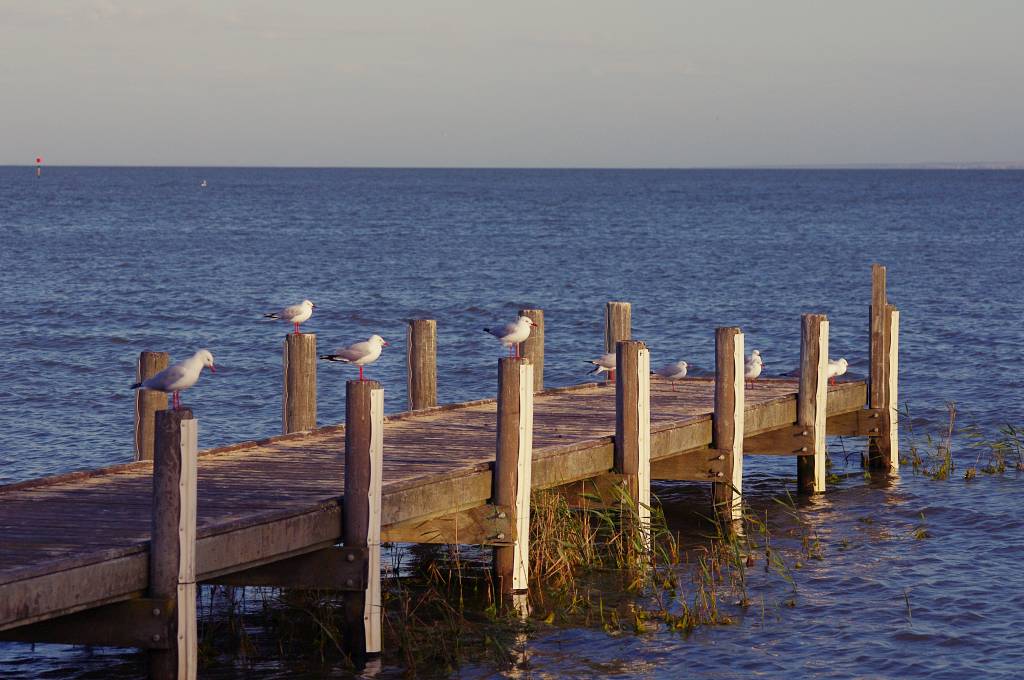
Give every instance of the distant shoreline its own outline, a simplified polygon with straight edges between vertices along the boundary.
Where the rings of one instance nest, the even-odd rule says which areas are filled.
[[[456,170],[477,171],[481,170],[576,171],[732,171],[799,170],[957,170],[1024,171],[1024,162],[996,163],[992,162],[962,163],[946,163],[797,165],[680,166],[567,166],[563,167],[511,166],[371,166],[279,165],[203,165],[91,164],[43,164],[44,169],[70,168],[169,169],[207,169],[300,170]],[[0,164],[0,168],[34,169],[36,164]]]

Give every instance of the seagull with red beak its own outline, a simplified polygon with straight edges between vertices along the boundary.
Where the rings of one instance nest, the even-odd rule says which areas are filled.
[[[347,347],[338,349],[334,353],[319,356],[322,360],[352,364],[359,367],[359,380],[364,382],[363,366],[375,362],[381,355],[383,347],[389,345],[381,336],[374,334],[365,341],[355,343]]]
[[[211,372],[215,372],[214,359],[211,353],[205,349],[200,349],[192,356],[167,368],[144,381],[133,384],[132,389],[144,389],[172,393],[172,403],[175,410],[181,408],[180,391],[191,387],[196,384],[203,368],[209,367]]]
[[[503,346],[508,348],[510,357],[520,358],[520,350],[519,345],[528,339],[532,328],[538,325],[533,320],[526,316],[519,316],[517,321],[507,324],[501,328],[484,328],[483,330],[497,338]]]

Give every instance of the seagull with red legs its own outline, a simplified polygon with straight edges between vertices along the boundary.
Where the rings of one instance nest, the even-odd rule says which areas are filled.
[[[293,333],[296,335],[300,334],[299,325],[311,318],[315,305],[310,300],[306,299],[299,303],[285,308],[278,312],[264,314],[264,318],[275,320],[281,320],[292,323],[294,328]]]
[[[532,328],[538,325],[533,320],[526,316],[519,316],[516,322],[509,323],[500,328],[483,328],[484,332],[491,334],[499,340],[503,346],[509,348],[509,356],[517,358],[520,357],[520,344],[528,339]]]
[[[211,353],[205,349],[201,349],[187,359],[172,365],[146,380],[132,384],[131,389],[144,389],[158,391],[172,394],[172,403],[175,410],[181,408],[180,392],[195,385],[204,367],[209,367],[211,372],[215,372],[214,359]]]
[[[387,342],[379,335],[374,334],[365,341],[355,343],[347,347],[338,349],[334,353],[319,356],[322,360],[352,364],[359,367],[359,380],[364,382],[363,367],[368,364],[375,362],[381,355],[383,347],[388,346]]]

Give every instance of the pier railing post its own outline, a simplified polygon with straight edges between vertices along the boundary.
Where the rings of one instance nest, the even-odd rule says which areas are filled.
[[[869,440],[868,461],[870,468],[894,474],[898,472],[899,464],[898,419],[898,360],[899,338],[899,312],[892,304],[887,304],[884,323],[885,351],[881,359],[885,384],[881,405],[877,407],[881,410],[881,420],[879,436]]]
[[[615,472],[624,476],[628,493],[637,510],[637,516],[641,529],[649,539],[650,517],[650,450],[651,446],[650,421],[650,353],[642,341],[619,341],[616,350],[616,363],[618,370],[616,385],[616,431],[614,455]]]
[[[367,588],[362,592],[351,592],[346,595],[344,606],[345,638],[348,651],[360,666],[369,654],[378,654],[381,650],[381,623],[380,548],[384,391],[377,381],[349,380],[346,386],[346,412],[343,516],[343,543],[349,547],[368,547]]]
[[[437,373],[436,360],[437,346],[436,321],[429,319],[409,319],[407,330],[407,391],[408,407],[409,411],[435,407],[437,403]]]
[[[829,322],[824,314],[803,314],[802,321],[799,389],[797,403],[797,424],[813,431],[813,449],[806,454],[797,457],[798,492],[807,494],[824,492],[826,485],[826,445],[827,393]]]
[[[738,327],[716,328],[716,374],[714,398],[713,433],[713,444],[725,457],[722,481],[713,484],[713,491],[715,510],[723,521],[730,522],[742,518],[743,445],[745,404],[744,395],[744,336]]]
[[[282,425],[284,434],[315,429],[317,424],[317,394],[316,371],[317,358],[316,335],[307,333],[298,334],[290,333],[285,336],[283,351],[283,380]]]
[[[612,353],[617,352],[617,342],[631,339],[631,303],[611,301],[606,303],[605,312],[605,353]],[[615,380],[615,371],[609,371],[609,380]]]
[[[883,408],[885,400],[886,379],[885,372],[885,357],[887,353],[887,345],[885,335],[885,313],[887,302],[886,279],[886,267],[878,264],[872,264],[872,293],[871,304],[869,308],[869,404],[870,408]]]
[[[196,679],[198,647],[197,640],[195,559],[197,495],[197,422],[188,408],[156,412],[153,478],[152,519],[149,572],[149,597],[175,601],[177,622],[172,628],[176,634],[176,641],[167,650],[151,650],[150,655],[150,677],[162,680],[167,678]]]
[[[512,545],[494,548],[494,573],[498,591],[502,596],[528,588],[530,500],[532,463],[533,409],[533,367],[525,358],[503,358],[499,361],[498,381],[496,456],[492,480],[492,501],[494,505],[509,508],[513,514],[511,518],[516,529]]]
[[[167,409],[168,394],[157,391],[140,389],[135,392],[135,460],[153,460],[155,411]],[[169,355],[165,352],[142,351],[137,362],[136,381],[141,382],[155,375],[169,366]]]
[[[518,315],[528,317],[537,325],[531,329],[530,337],[522,345],[522,356],[528,359],[533,369],[533,378],[534,392],[541,392],[544,388],[544,312],[540,309],[521,309]]]

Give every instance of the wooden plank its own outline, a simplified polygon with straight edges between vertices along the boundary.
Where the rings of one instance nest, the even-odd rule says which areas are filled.
[[[851,411],[834,416],[830,416],[827,420],[826,434],[830,436],[880,436],[880,419],[882,410],[876,409],[863,408],[855,411]]]
[[[492,545],[512,545],[512,539],[515,529],[511,521],[512,513],[510,508],[487,504],[425,520],[413,520],[382,528],[381,540],[385,542],[403,542],[437,544]]]
[[[153,457],[155,414],[156,410],[166,410],[168,405],[168,393],[151,390],[139,389],[135,392],[135,461],[151,461]],[[141,382],[155,375],[169,366],[169,354],[165,352],[142,351],[137,362],[136,381]]]
[[[796,424],[787,426],[749,437],[745,437],[743,442],[744,454],[761,455],[787,455],[804,456],[813,455],[815,443],[815,427]]]
[[[174,599],[134,598],[37,623],[0,631],[0,640],[33,643],[52,643],[74,645],[129,647],[168,650],[174,638],[172,622],[177,618]]]
[[[797,422],[801,432],[810,432],[810,442],[799,447],[801,454],[797,460],[797,480],[798,491],[805,494],[824,493],[826,485],[826,425],[827,415],[829,322],[824,314],[806,314],[802,316],[800,386],[797,401]]]
[[[409,412],[437,406],[437,369],[436,362],[437,342],[436,319],[409,319],[407,330],[407,391]]]
[[[718,328],[716,332],[716,371],[713,430],[714,447],[726,453],[724,481],[714,483],[713,492],[716,512],[727,522],[741,519],[742,513],[743,441],[745,432],[744,351],[744,337],[739,328]]]
[[[284,434],[315,429],[317,424],[317,391],[316,366],[318,357],[316,335],[307,333],[285,335],[283,350],[282,430]]]
[[[651,464],[651,479],[702,482],[713,482],[720,481],[725,477],[727,466],[726,461],[727,453],[713,448],[702,448],[678,453],[672,456],[658,459]]]
[[[258,586],[287,588],[362,591],[367,589],[369,549],[360,547],[332,546],[264,565],[216,577],[206,582],[222,585],[241,586]]]

